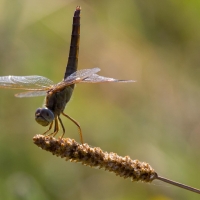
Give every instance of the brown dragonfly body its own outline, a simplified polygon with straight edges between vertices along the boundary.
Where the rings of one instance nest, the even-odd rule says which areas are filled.
[[[65,129],[60,116],[62,114],[76,124],[79,129],[79,131],[82,144],[83,142],[82,132],[79,124],[73,119],[69,116],[64,113],[65,106],[69,101],[72,95],[74,89],[74,85],[80,83],[92,83],[115,82],[136,82],[132,80],[120,80],[112,78],[97,75],[96,73],[101,70],[98,68],[77,70],[78,64],[79,43],[80,37],[80,13],[81,9],[80,6],[77,6],[74,15],[73,20],[71,40],[68,62],[63,80],[57,84],[45,77],[41,76],[0,76],[0,88],[12,89],[16,89],[27,90],[26,92],[19,93],[14,96],[19,97],[27,97],[42,96],[46,95],[45,104],[43,108],[38,108],[35,113],[35,120],[43,126],[49,126],[49,129],[43,134],[45,134],[52,129],[53,123],[55,123],[54,127],[54,131],[50,135],[55,136],[59,130],[59,122],[63,130],[62,138],[65,132]]]
[[[65,129],[61,119],[60,116],[61,113],[65,116],[72,120],[79,128],[80,133],[81,141],[83,144],[82,132],[79,124],[74,120],[64,113],[64,110],[66,105],[69,101],[72,95],[74,87],[74,84],[62,87],[62,85],[66,85],[65,84],[61,82],[62,83],[58,84],[48,91],[45,100],[45,108],[48,108],[48,112],[46,109],[45,113],[54,118],[55,123],[55,127],[53,133],[55,136],[59,129],[58,123],[58,119],[62,127],[63,131],[63,136],[65,132]],[[77,71],[78,63],[79,44],[80,36],[80,13],[81,9],[78,5],[74,13],[72,27],[71,41],[69,54],[68,61],[64,77],[64,80],[69,76],[75,72]],[[36,121],[42,125],[44,124],[45,126],[49,125],[49,121],[43,120],[44,116],[43,116],[42,112],[44,108],[40,109],[40,107],[36,112],[35,117],[36,115]],[[53,120],[50,124],[49,128],[45,133],[49,131],[52,127],[53,123]],[[51,112],[53,112],[53,116],[52,114]]]
[[[51,110],[52,110],[55,116],[55,117],[60,115],[64,110],[67,103],[70,99],[72,95],[74,87],[74,83],[66,87],[65,84],[66,83],[62,83],[62,82],[55,87],[54,87],[49,91],[47,93],[45,106]],[[64,77],[64,80],[69,76],[75,72],[77,71],[78,65],[79,42],[80,38],[80,13],[81,9],[80,6],[77,6],[75,11],[74,14],[72,28],[71,41],[69,54],[68,61]],[[61,86],[64,85],[64,87]]]

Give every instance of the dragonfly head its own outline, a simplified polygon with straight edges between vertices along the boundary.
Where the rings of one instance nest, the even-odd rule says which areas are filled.
[[[50,109],[46,108],[38,108],[35,113],[35,119],[40,125],[44,126],[48,126],[54,119],[54,115],[52,111]]]

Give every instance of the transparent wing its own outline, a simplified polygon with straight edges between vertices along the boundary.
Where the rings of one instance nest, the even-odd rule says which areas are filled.
[[[131,82],[137,82],[134,80],[120,80],[112,78],[97,75],[96,73],[100,71],[100,69],[98,68],[94,68],[92,69],[86,69],[80,70],[72,74],[68,77],[66,78],[62,84],[62,88],[65,84],[65,86],[72,84],[79,83],[79,82],[84,83],[95,83],[112,82],[122,82],[126,83]]]
[[[52,92],[56,92],[59,91],[68,86],[71,85],[78,83],[85,79],[89,77],[93,74],[94,74],[101,70],[98,68],[93,68],[91,69],[87,69],[79,70],[73,73],[62,81],[57,84],[54,85],[50,88],[49,88]]]
[[[64,80],[64,82],[69,83],[73,82],[71,83],[73,84],[75,82],[80,82],[82,80],[87,78],[88,77],[89,77],[94,74],[100,71],[100,69],[98,68],[93,68],[91,69],[87,69],[79,70],[75,72],[69,76]]]
[[[87,69],[79,70],[73,73],[61,82],[53,86],[52,91],[56,92],[57,91],[61,90],[67,86],[78,83],[94,74],[100,71],[100,69],[98,68],[94,68],[90,69]]]
[[[92,74],[92,75],[88,77],[81,81],[79,82],[88,83],[94,83],[109,82],[126,82],[124,83],[133,82],[137,82],[133,80],[120,80],[112,78],[101,76],[100,76],[96,74]]]
[[[0,88],[18,89],[29,90],[48,90],[48,88],[54,84],[52,81],[42,76],[37,76],[33,75],[35,76],[1,76],[0,79]]]
[[[32,97],[41,96],[45,96],[47,93],[46,89],[45,91],[29,91],[15,94],[15,96],[20,98],[25,97]]]
[[[77,71],[72,74],[65,79],[61,82],[55,85],[51,88],[51,91],[54,92],[59,91],[68,86],[73,84],[82,83],[80,82],[87,83],[92,83],[109,82],[136,82],[133,80],[120,80],[112,78],[100,76],[95,74],[101,70],[98,68],[94,68],[92,69],[85,69]]]

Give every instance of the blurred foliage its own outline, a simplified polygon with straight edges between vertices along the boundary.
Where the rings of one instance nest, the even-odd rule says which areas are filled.
[[[56,82],[62,80],[67,60],[70,41],[72,17],[76,5],[81,5],[82,9],[81,18],[81,35],[79,65],[79,69],[97,67],[102,69],[102,75],[123,79],[135,79],[138,83],[122,84],[113,83],[101,84],[81,84],[76,87],[72,100],[64,111],[77,120],[82,126],[85,141],[93,146],[98,146],[107,151],[113,151],[123,156],[128,155],[133,159],[149,162],[160,175],[195,187],[200,188],[200,180],[197,175],[200,167],[199,155],[200,133],[200,91],[200,58],[199,54],[200,46],[200,1],[192,0],[161,1],[157,0],[144,1],[130,0],[121,1],[117,0],[101,1],[84,0],[80,1],[66,0],[34,0],[0,0],[0,75],[41,75],[49,78]],[[0,143],[0,199],[14,200],[19,199],[107,199],[111,200],[146,199],[152,200],[187,199],[197,199],[197,195],[156,181],[151,184],[135,183],[122,179],[104,171],[92,169],[57,158],[33,145],[31,138],[36,134],[42,133],[46,130],[34,122],[34,113],[37,107],[42,106],[43,98],[17,99],[12,95],[17,91],[1,90],[0,128],[1,126]],[[67,119],[63,119],[67,131],[66,136],[79,140],[78,132],[75,126]]]

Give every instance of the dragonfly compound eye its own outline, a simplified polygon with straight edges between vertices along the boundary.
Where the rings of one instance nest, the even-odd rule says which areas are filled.
[[[46,108],[38,108],[35,113],[35,119],[40,125],[44,126],[48,126],[54,119],[54,115],[52,111],[50,109]]]

